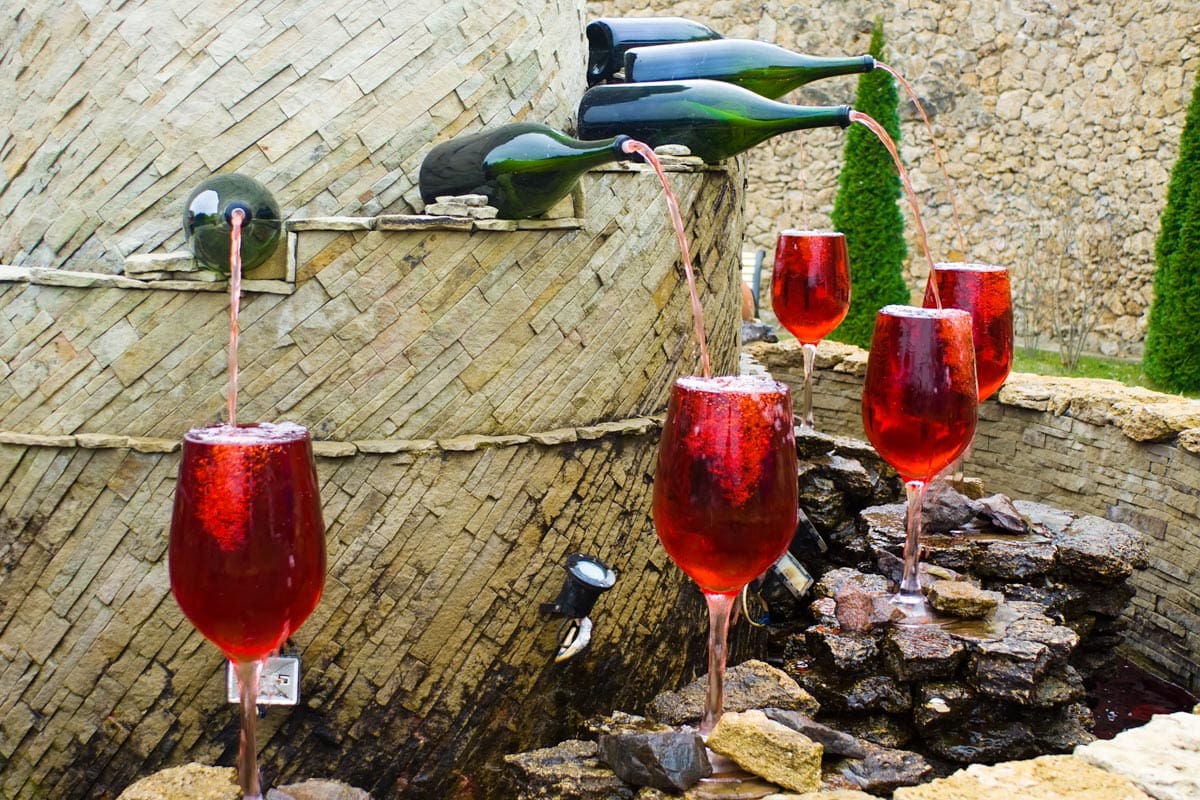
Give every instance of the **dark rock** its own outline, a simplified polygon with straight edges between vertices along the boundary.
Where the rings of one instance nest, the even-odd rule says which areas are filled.
[[[607,767],[598,761],[598,749],[596,743],[577,740],[567,740],[553,747],[505,756],[505,760],[512,772],[511,791],[518,800],[632,800],[635,789],[620,779]]]
[[[1057,564],[1057,549],[1054,544],[1040,538],[1027,537],[1019,540],[998,540],[990,542],[976,550],[973,556],[973,571],[980,576],[1004,580],[1028,580],[1051,572]]]
[[[1044,751],[1056,753],[1068,753],[1078,746],[1089,744],[1097,738],[1092,732],[1094,725],[1094,720],[1091,712],[1085,704],[1073,703],[1051,714],[1040,714],[1030,725],[1031,730]]]
[[[825,713],[839,714],[877,711],[895,714],[903,713],[912,709],[912,696],[907,686],[900,685],[889,675],[874,675],[856,679],[846,679],[835,676],[810,674],[801,679],[802,684],[816,697]]]
[[[811,462],[826,476],[832,481],[835,488],[852,498],[868,502],[872,496],[879,475],[869,472],[860,461],[842,456],[835,453],[812,457]]]
[[[845,495],[838,490],[832,479],[828,478],[812,465],[808,465],[808,471],[802,464],[800,479],[799,506],[819,531],[827,532],[836,530],[848,514]]]
[[[1025,759],[1039,755],[1039,749],[1032,731],[1028,726],[1018,722],[982,721],[967,720],[963,725],[940,730],[925,739],[931,753],[938,757],[961,764],[984,763]]]
[[[826,756],[835,756],[861,758],[867,754],[866,745],[856,737],[815,721],[810,717],[795,711],[768,708],[763,710],[767,717],[805,735],[810,739],[822,745]]]
[[[884,639],[884,655],[890,674],[902,681],[922,681],[950,677],[964,658],[965,646],[937,626],[923,625],[919,626],[897,626],[890,629]]]
[[[1077,670],[1069,666],[1059,671],[1050,673],[1042,677],[1037,683],[1030,699],[1029,705],[1040,708],[1053,708],[1080,701],[1085,698],[1086,692],[1082,679]]]
[[[796,530],[788,550],[799,560],[803,562],[820,558],[828,551],[828,546],[824,539],[803,510],[798,508],[798,521]]]
[[[979,643],[971,657],[969,665],[971,685],[982,693],[991,697],[1020,704],[1030,703],[1037,684],[1050,662],[1049,650],[1043,643],[1007,638],[1001,641]]]
[[[878,660],[879,650],[875,637],[867,634],[833,628],[818,625],[809,627],[805,632],[805,639],[808,649],[819,665],[837,674],[852,675],[861,674],[875,666]]]
[[[1085,516],[1069,524],[1063,532],[1055,536],[1060,563],[1068,572],[1086,580],[1111,583],[1128,578],[1134,570],[1143,568],[1149,563],[1143,535],[1124,523],[1113,522],[1096,516]]]
[[[934,769],[924,757],[914,752],[871,745],[864,757],[845,760],[838,765],[838,770],[861,789],[872,794],[887,796],[900,786],[914,786],[934,778]]]
[[[1029,532],[1030,525],[1019,512],[1010,498],[1000,494],[995,494],[976,501],[980,514],[992,529],[1014,534],[1024,534]]]
[[[961,682],[955,681],[933,682],[919,684],[916,690],[913,718],[919,730],[925,733],[957,723],[975,711],[979,703],[978,693]]]
[[[848,584],[856,586],[866,592],[887,592],[891,589],[887,579],[879,575],[867,574],[849,567],[843,567],[831,570],[823,574],[817,582],[814,589],[815,593],[818,597],[836,597],[839,591]]]
[[[914,739],[916,732],[914,727],[906,717],[882,713],[848,714],[829,718],[828,723],[856,737],[877,745],[890,748],[902,748]]]
[[[955,490],[944,481],[933,481],[927,486],[923,508],[923,530],[930,533],[947,532],[960,529],[975,520],[979,515],[981,510],[977,503]]]
[[[1124,613],[1135,594],[1135,588],[1127,583],[1123,583],[1112,586],[1102,587],[1087,587],[1091,590],[1086,592],[1087,598],[1087,611],[1091,613],[1111,617],[1119,617]]]
[[[1079,638],[1070,628],[1055,624],[1047,618],[1024,618],[1014,622],[1008,627],[1007,636],[1044,645],[1048,650],[1049,664],[1054,665],[1066,664],[1071,654],[1078,644]]]
[[[683,732],[670,731],[654,733],[626,733],[601,735],[598,741],[599,758],[611,768],[615,774],[627,783],[669,790],[685,790],[712,773],[703,740],[697,732]]]
[[[782,671],[761,661],[749,660],[726,670],[724,686],[724,710],[738,712],[769,707],[793,709],[815,716],[820,704],[792,678]],[[695,722],[701,717],[707,685],[707,675],[703,675],[677,692],[666,692],[655,697],[651,704],[653,716],[660,721],[673,725]]]

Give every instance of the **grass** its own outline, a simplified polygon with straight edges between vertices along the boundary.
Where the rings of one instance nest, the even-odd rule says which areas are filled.
[[[1143,371],[1141,362],[1090,355],[1082,355],[1074,370],[1067,370],[1062,364],[1058,353],[1054,351],[1034,350],[1018,347],[1014,353],[1013,371],[1048,375],[1115,380],[1130,386],[1136,386],[1161,391],[1153,385]]]
[[[1053,376],[1078,377],[1116,380],[1124,384],[1200,400],[1200,392],[1169,392],[1155,385],[1142,370],[1142,362],[1091,355],[1081,355],[1075,370],[1068,370],[1062,365],[1057,351],[1032,350],[1021,346],[1014,349],[1013,371]]]

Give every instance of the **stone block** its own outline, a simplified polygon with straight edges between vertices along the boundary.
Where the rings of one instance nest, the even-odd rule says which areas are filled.
[[[744,712],[725,712],[708,739],[707,745],[716,752],[726,756],[748,771],[793,792],[816,791],[821,785],[821,772],[822,746],[802,734],[768,718],[760,711],[751,710]]]

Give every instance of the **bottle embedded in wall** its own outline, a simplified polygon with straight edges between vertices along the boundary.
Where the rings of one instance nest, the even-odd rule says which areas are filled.
[[[587,72],[587,83],[591,86],[614,79],[625,65],[625,54],[630,48],[685,42],[718,39],[722,36],[707,26],[694,21],[678,17],[617,17],[595,19],[585,29],[589,52]]]

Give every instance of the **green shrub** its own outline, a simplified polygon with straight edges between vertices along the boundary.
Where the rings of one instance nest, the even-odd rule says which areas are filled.
[[[854,124],[847,130],[843,164],[831,219],[834,228],[846,236],[852,287],[851,306],[846,318],[830,338],[869,348],[877,310],[888,304],[910,302],[910,292],[905,282],[904,267],[907,251],[904,235],[904,221],[898,204],[902,194],[900,178],[890,154],[872,131],[862,124]],[[885,70],[877,69],[860,76],[853,108],[877,121],[898,145],[900,140],[899,99],[893,76]],[[882,18],[875,20],[869,51],[877,60],[883,60],[884,40]]]
[[[1172,171],[1155,254],[1154,298],[1150,310],[1144,354],[1144,371],[1158,387],[1171,392],[1195,392],[1200,389],[1200,187],[1200,112],[1200,73],[1198,73],[1182,134],[1178,159]]]

